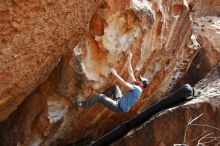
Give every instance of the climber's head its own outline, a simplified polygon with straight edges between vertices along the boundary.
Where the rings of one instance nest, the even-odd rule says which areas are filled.
[[[140,79],[136,81],[135,84],[143,88],[146,88],[148,86],[149,82],[147,78],[144,78],[140,76],[139,78]]]
[[[143,89],[144,88],[146,88],[148,86],[149,82],[147,78],[144,78],[140,76],[139,79],[141,81]]]

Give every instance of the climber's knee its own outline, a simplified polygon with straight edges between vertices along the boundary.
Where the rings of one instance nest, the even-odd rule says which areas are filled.
[[[105,96],[104,94],[96,94],[98,101],[102,100]]]

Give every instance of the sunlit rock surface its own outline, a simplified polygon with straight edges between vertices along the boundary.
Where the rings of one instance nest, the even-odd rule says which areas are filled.
[[[42,2],[4,1],[0,2],[1,12],[1,24],[0,63],[0,121],[5,120],[0,126],[0,145],[63,145],[81,140],[88,137],[96,139],[122,122],[130,118],[159,99],[173,88],[178,80],[186,73],[197,53],[202,49],[208,48],[202,46],[206,40],[209,46],[213,47],[215,51],[219,51],[218,42],[213,40],[200,39],[200,30],[195,28],[194,22],[200,21],[199,16],[207,17],[204,9],[204,13],[193,15],[201,10],[196,9],[197,2],[188,3],[184,0],[150,1],[110,0],[102,2],[96,1],[60,1],[46,1]],[[150,79],[150,86],[144,91],[140,100],[134,105],[129,113],[114,113],[99,104],[89,109],[85,109],[76,107],[73,100],[74,96],[81,95],[84,99],[97,92],[102,92],[110,86],[117,83],[113,76],[109,72],[109,68],[114,67],[123,78],[127,79],[127,72],[125,64],[128,50],[133,54],[132,64],[136,77],[141,75]],[[216,14],[218,9],[210,14]],[[219,21],[213,21],[217,26]],[[195,8],[195,13],[190,12]],[[219,16],[214,16],[218,20]]]
[[[155,146],[170,146],[174,144],[179,144],[196,145],[203,142],[205,146],[213,146],[219,144],[219,139],[215,139],[215,137],[219,137],[220,133],[220,61],[217,66],[202,80],[197,84],[195,86],[196,89],[201,92],[201,96],[198,98],[177,106],[164,111],[154,116],[139,127],[134,130],[130,131],[125,137],[119,140],[119,141],[111,145],[118,146],[129,146],[127,145],[138,146],[146,145]]]
[[[70,53],[70,49],[79,41],[82,34],[88,30],[88,24],[91,16],[99,3],[98,1],[91,2],[86,0],[82,1],[50,1],[52,0],[44,1],[13,1],[1,0],[0,3],[0,78],[0,121],[5,120],[9,114],[15,110],[22,102],[24,98],[31,94],[43,81],[45,81],[57,65],[62,55]]]

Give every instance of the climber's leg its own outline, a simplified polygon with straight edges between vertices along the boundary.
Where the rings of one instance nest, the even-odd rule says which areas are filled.
[[[118,85],[113,85],[113,86],[107,89],[103,94],[109,97],[113,94],[114,99],[116,99],[122,97],[122,94],[120,88],[119,89]]]
[[[107,107],[114,112],[122,112],[121,108],[119,107],[118,100],[114,100],[108,97],[103,94],[100,94],[100,97],[99,102],[106,106]]]
[[[100,99],[99,94],[96,94],[83,101],[80,101],[80,97],[77,96],[75,100],[76,100],[76,104],[79,106],[85,107],[88,108],[92,106],[93,106],[97,101],[98,103],[99,97]]]
[[[92,106],[96,103],[99,102],[107,107],[111,110],[115,112],[122,112],[119,106],[118,105],[118,101],[113,100],[105,95],[103,94],[98,94],[91,96],[91,97],[84,101],[80,101],[78,96],[77,98],[76,96],[76,102],[78,106],[80,106],[88,108]]]

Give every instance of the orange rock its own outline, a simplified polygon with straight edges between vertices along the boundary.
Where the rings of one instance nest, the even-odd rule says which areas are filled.
[[[99,2],[97,1],[92,2],[88,1],[78,1],[80,0],[72,2],[59,2],[47,1],[43,2],[33,1],[29,2],[17,1],[1,1],[0,4],[1,15],[0,20],[0,61],[0,117],[0,121],[4,120],[22,103],[23,99],[29,95],[44,81],[45,81],[57,65],[61,56],[68,54],[74,45],[83,37],[82,34],[88,30],[88,23],[92,15],[98,6]]]
[[[183,1],[158,1],[154,0],[150,1],[110,0],[101,3],[98,1],[58,1],[32,2],[14,1],[0,2],[1,17],[0,56],[0,121],[6,120],[0,126],[1,131],[0,138],[0,145],[62,145],[88,137],[97,138],[113,128],[122,122],[130,118],[154,102],[160,99],[165,93],[170,91],[179,79],[184,75],[200,47],[196,47],[198,40],[191,37],[193,28],[190,10],[188,8],[188,4]],[[77,108],[73,100],[74,96],[81,95],[85,98],[97,92],[102,92],[111,85],[117,82],[109,72],[109,67],[115,67],[118,72],[123,78],[127,79],[126,60],[128,49],[133,53],[132,65],[135,72],[135,77],[141,75],[150,79],[150,86],[144,91],[142,96],[138,103],[133,106],[130,112],[117,114],[110,111],[99,103],[90,109]]]

